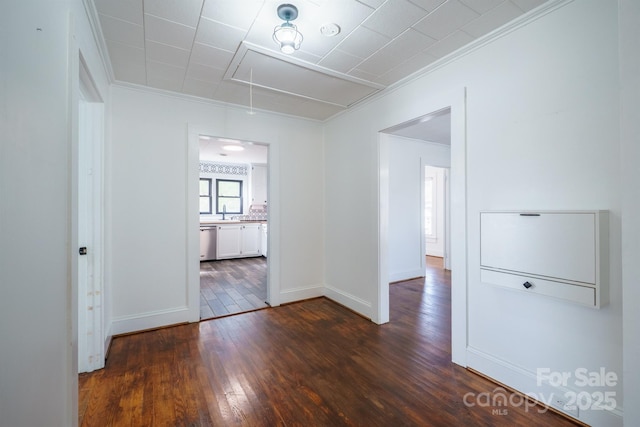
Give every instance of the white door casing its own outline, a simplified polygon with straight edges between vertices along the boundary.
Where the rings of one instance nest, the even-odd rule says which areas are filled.
[[[78,114],[78,151],[77,190],[78,196],[77,214],[78,220],[78,238],[76,251],[78,274],[78,372],[90,372],[104,367],[106,349],[103,306],[104,295],[103,286],[103,163],[104,129],[104,105],[82,58],[80,58],[80,96]],[[80,248],[86,248],[86,255],[80,254]]]

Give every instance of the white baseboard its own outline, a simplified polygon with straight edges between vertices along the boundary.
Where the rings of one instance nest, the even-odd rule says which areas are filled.
[[[188,307],[178,307],[172,309],[143,313],[135,315],[116,317],[112,319],[112,335],[117,335],[162,327],[177,324],[189,322],[189,312]]]
[[[372,307],[370,302],[361,299],[355,296],[326,285],[324,288],[324,296],[360,314],[365,317],[370,318],[372,317]]]
[[[280,292],[280,304],[283,304],[313,298],[319,297],[323,296],[323,286],[308,286],[310,287],[297,288],[286,290]]]
[[[425,276],[425,271],[419,268],[417,269],[400,272],[389,272],[389,282],[394,282],[406,280]]]
[[[578,416],[553,404],[555,397],[565,400],[571,396],[575,396],[583,390],[574,389],[569,385],[565,387],[552,386],[545,381],[538,385],[537,373],[522,368],[474,348],[467,347],[467,366],[507,386],[532,397],[541,402],[550,403],[553,408],[594,427],[623,427],[623,411],[621,406],[612,410],[591,408],[587,409],[578,409]],[[539,408],[529,408],[530,411],[537,411]],[[594,392],[601,390],[595,388]],[[581,402],[586,404],[589,402]]]

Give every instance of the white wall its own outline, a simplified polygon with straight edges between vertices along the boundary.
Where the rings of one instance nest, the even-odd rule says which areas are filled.
[[[26,0],[4,4],[0,16],[0,103],[0,265],[0,410],[1,424],[9,426],[69,426],[77,424],[77,343],[74,271],[74,255],[72,221],[72,173],[77,147],[78,57],[80,48],[100,90],[105,89],[106,82],[81,1],[46,2]]]
[[[205,129],[209,135],[271,144],[269,164],[281,166],[272,168],[270,183],[277,183],[276,188],[270,188],[270,263],[275,261],[279,276],[278,283],[272,283],[279,291],[280,303],[308,296],[322,296],[323,273],[322,264],[324,222],[322,217],[323,171],[322,127],[320,123],[260,112],[252,117],[245,110],[122,87],[113,86],[113,109],[110,148],[110,168],[107,172],[112,194],[111,226],[112,234],[112,274],[114,331],[118,333],[189,320],[187,276],[191,260],[185,259],[190,232],[187,228],[187,177],[188,129]],[[198,223],[192,225],[197,232]]]
[[[377,244],[377,131],[428,113],[421,110],[424,102],[444,92],[467,88],[466,110],[468,254],[468,365],[524,392],[536,392],[535,375],[537,367],[570,372],[581,366],[593,371],[602,367],[622,375],[620,191],[620,155],[618,121],[617,10],[615,1],[572,1],[528,24],[377,99],[329,121],[326,128],[326,189],[326,283],[336,290],[356,297],[350,306],[355,309],[376,302]],[[534,298],[486,285],[479,278],[479,211],[495,209],[608,209],[611,213],[610,235],[611,239],[611,304],[602,310],[592,310],[543,298]],[[604,411],[583,411],[580,418],[595,425],[617,425],[621,419]],[[360,216],[339,216],[337,210],[347,200],[359,207]],[[623,408],[621,383],[609,390],[616,393],[619,412]]]
[[[424,175],[424,164],[431,164],[446,167],[450,166],[450,147],[440,144],[426,142],[390,135],[380,135],[389,140],[389,238],[388,242],[389,264],[389,281],[398,281],[416,277],[424,276],[424,255],[422,247],[423,221],[423,199],[422,195]]]
[[[640,169],[637,165],[640,161],[640,145],[637,140],[640,133],[640,52],[637,44],[640,39],[640,3],[635,0],[621,0],[619,13],[620,27],[619,33],[621,58],[620,62],[621,92],[620,104],[621,116],[622,208],[622,270],[623,278],[624,382],[624,392],[625,400],[632,403],[625,406],[624,423],[628,427],[640,425],[640,405],[634,404],[640,401],[640,335],[637,330],[640,323],[640,311],[637,306],[640,299],[640,288],[637,281],[640,276],[640,214]]]

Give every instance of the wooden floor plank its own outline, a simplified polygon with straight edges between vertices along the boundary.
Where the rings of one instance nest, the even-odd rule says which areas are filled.
[[[376,325],[332,301],[321,298],[274,308],[164,329],[114,339],[105,370],[79,375],[80,426],[429,426],[572,426],[576,424],[556,414],[521,405],[499,408],[464,405],[464,394],[497,393],[511,395],[495,384],[451,362],[450,274],[436,264],[430,267],[425,278],[392,284],[390,288],[391,321],[383,326]],[[499,415],[493,409],[506,410]]]

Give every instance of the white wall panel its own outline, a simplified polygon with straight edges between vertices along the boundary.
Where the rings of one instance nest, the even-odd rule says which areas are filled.
[[[270,224],[270,238],[280,246],[272,249],[269,260],[277,260],[281,279],[275,284],[281,293],[287,295],[298,289],[318,288],[317,295],[321,294],[323,239],[322,196],[323,158],[321,125],[315,122],[259,112],[252,116],[246,110],[181,99],[159,94],[139,91],[115,86],[113,90],[113,122],[111,144],[112,163],[107,175],[112,187],[113,265],[114,316],[119,332],[126,332],[129,327],[139,327],[141,318],[148,318],[150,328],[162,324],[162,313],[166,314],[166,322],[176,322],[175,315],[182,315],[188,321],[187,312],[180,310],[188,305],[187,271],[190,261],[186,259],[187,231],[187,159],[188,129],[206,129],[210,135],[271,144],[270,153],[279,157],[269,160],[269,164],[279,164],[269,179],[280,183],[270,194],[270,213],[278,212],[280,225]]]
[[[567,372],[582,367],[595,371],[601,366],[622,376],[620,184],[618,109],[617,7],[615,2],[582,1],[568,3],[522,27],[368,103],[330,120],[326,127],[326,189],[326,276],[328,285],[372,303],[376,300],[377,244],[377,131],[421,115],[421,105],[445,92],[467,87],[466,129],[468,260],[468,345],[478,369],[524,392],[535,392],[535,372],[540,366]],[[610,211],[610,305],[598,311],[554,301],[530,301],[516,294],[481,284],[479,272],[479,211],[502,209],[529,209],[605,209]],[[618,398],[617,411],[601,414],[610,426],[621,424],[622,390],[620,382],[610,389]],[[337,208],[350,197],[366,214],[355,217],[341,215]],[[580,419],[603,426],[598,411],[582,411]],[[492,363],[476,362],[478,353]]]

